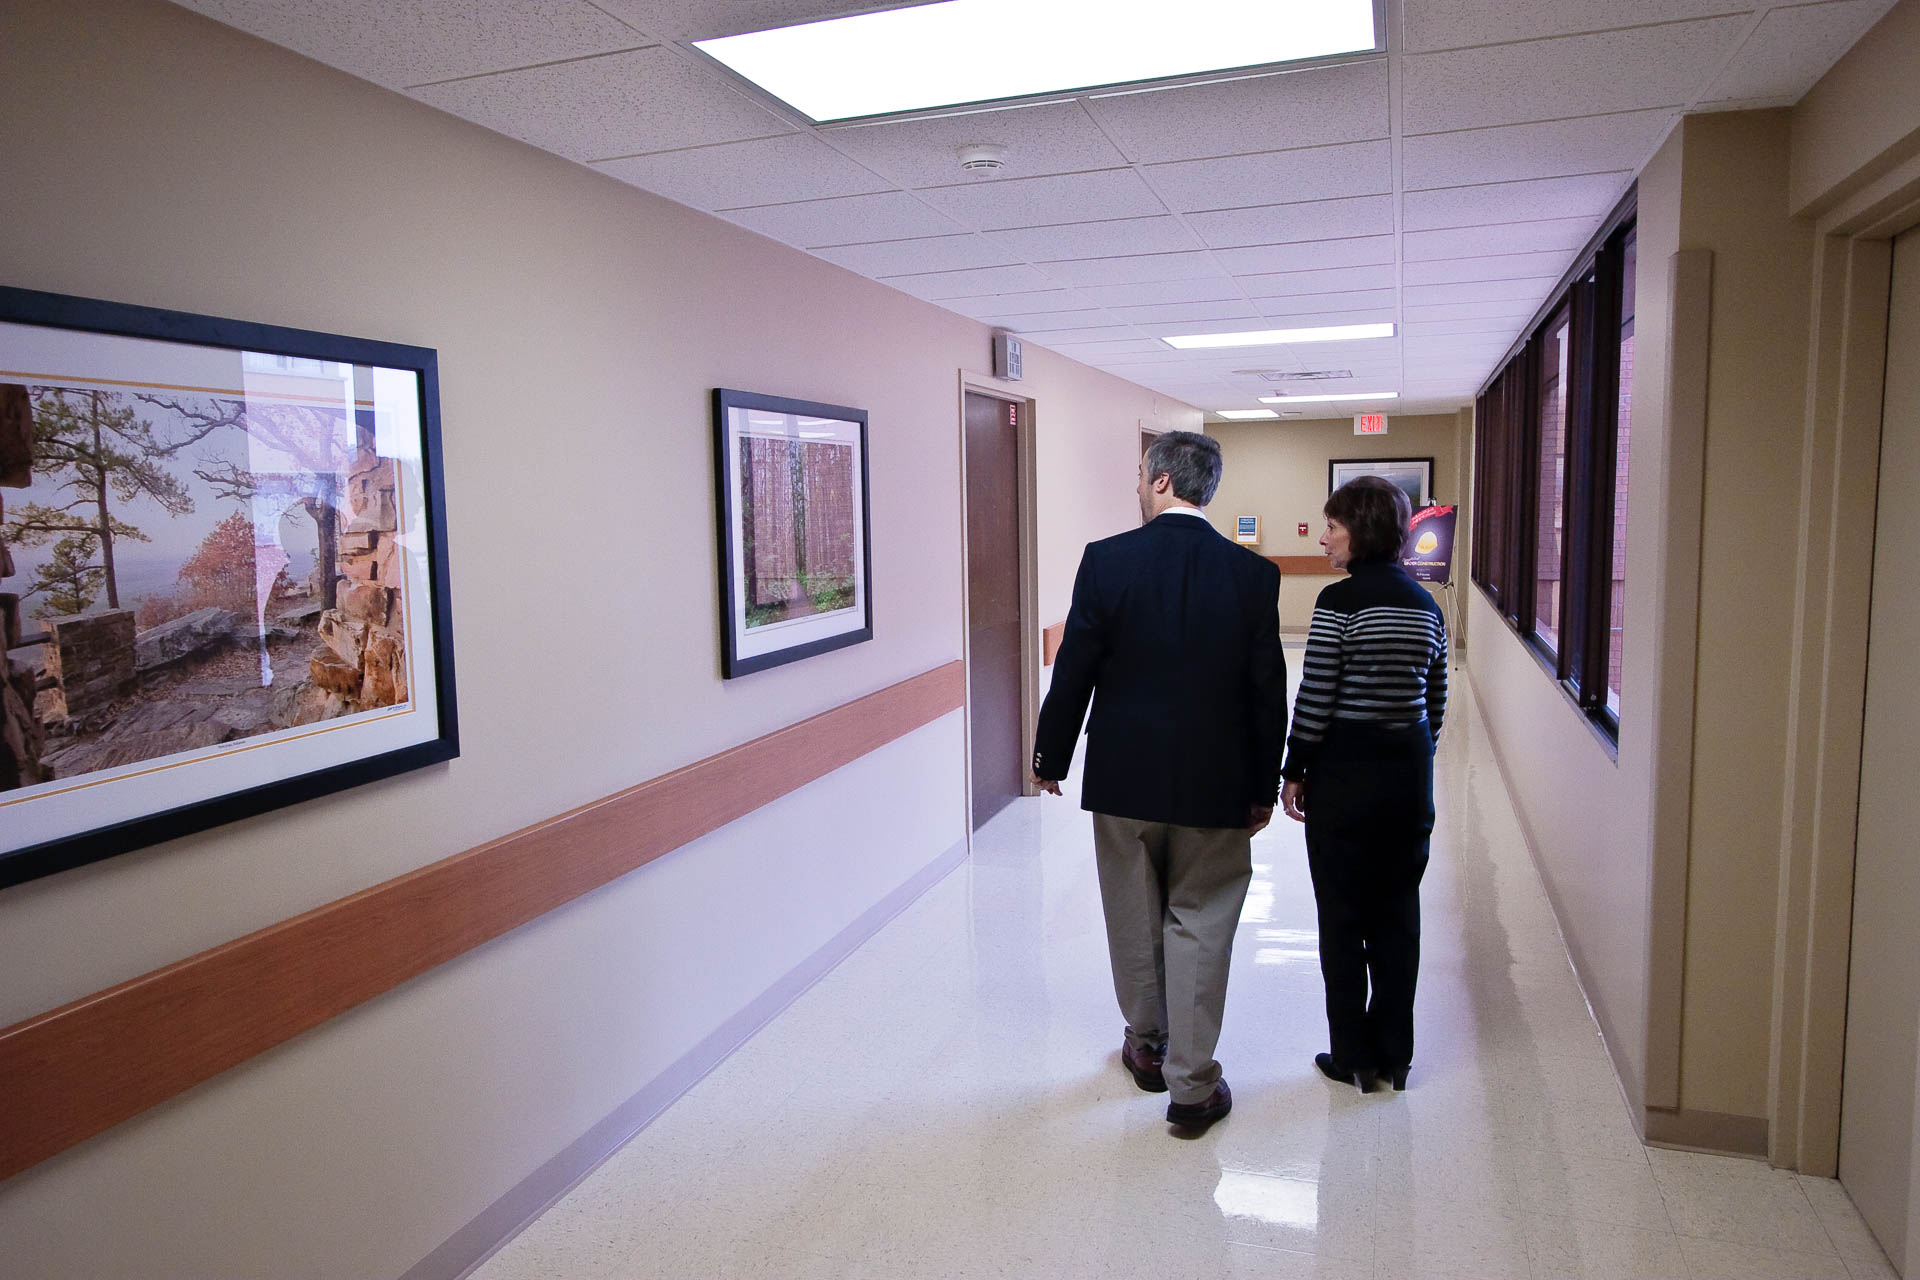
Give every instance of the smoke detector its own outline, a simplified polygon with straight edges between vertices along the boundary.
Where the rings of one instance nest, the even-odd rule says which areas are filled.
[[[1004,165],[1006,148],[1003,144],[987,143],[970,143],[959,146],[957,153],[962,169],[972,174],[987,174],[1000,170]]]

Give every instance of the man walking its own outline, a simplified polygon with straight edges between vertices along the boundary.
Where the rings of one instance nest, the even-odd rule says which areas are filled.
[[[1088,545],[1079,568],[1050,690],[1040,712],[1033,763],[1035,784],[1057,796],[1091,699],[1082,801],[1093,816],[1096,856],[1116,994],[1127,1026],[1121,1053],[1123,1064],[1144,1091],[1170,1093],[1169,1123],[1201,1131],[1229,1113],[1232,1095],[1212,1054],[1218,1042],[1234,933],[1251,876],[1250,837],[1272,819],[1286,727],[1286,676],[1277,620],[1278,570],[1272,563],[1216,534],[1202,512],[1217,488],[1223,464],[1218,442],[1200,433],[1173,432],[1158,436],[1141,461],[1138,489],[1144,527]]]

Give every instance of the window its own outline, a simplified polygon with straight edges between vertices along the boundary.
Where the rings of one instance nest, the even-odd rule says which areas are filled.
[[[1617,738],[1622,680],[1628,466],[1633,359],[1635,237],[1631,191],[1556,290],[1521,343],[1483,389],[1476,406],[1473,578],[1501,614],[1540,656],[1578,707],[1608,735]]]
[[[1571,324],[1564,313],[1547,325],[1541,353],[1541,384],[1539,402],[1538,490],[1534,546],[1533,634],[1547,654],[1554,655],[1560,649],[1561,584],[1563,575],[1562,532],[1565,504],[1568,368]]]
[[[1626,541],[1634,347],[1636,237],[1629,227],[1623,244],[1621,284],[1621,321],[1618,346],[1618,389],[1615,419],[1616,429],[1608,641],[1607,709],[1617,725],[1622,678],[1625,605]]]

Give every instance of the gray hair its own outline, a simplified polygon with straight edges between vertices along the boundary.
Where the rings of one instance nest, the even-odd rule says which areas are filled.
[[[1162,474],[1170,475],[1173,494],[1182,501],[1203,507],[1210,502],[1217,488],[1223,469],[1221,446],[1215,438],[1195,432],[1173,431],[1156,436],[1145,454],[1149,482]]]

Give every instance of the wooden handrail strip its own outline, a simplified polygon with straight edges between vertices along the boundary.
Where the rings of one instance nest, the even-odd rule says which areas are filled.
[[[0,1030],[0,1180],[19,1172],[834,771],[965,704],[964,664],[955,661],[660,777]]]
[[[1271,556],[1265,557],[1280,568],[1284,575],[1307,575],[1338,576],[1345,571],[1332,569],[1325,555],[1311,555],[1309,556]]]

